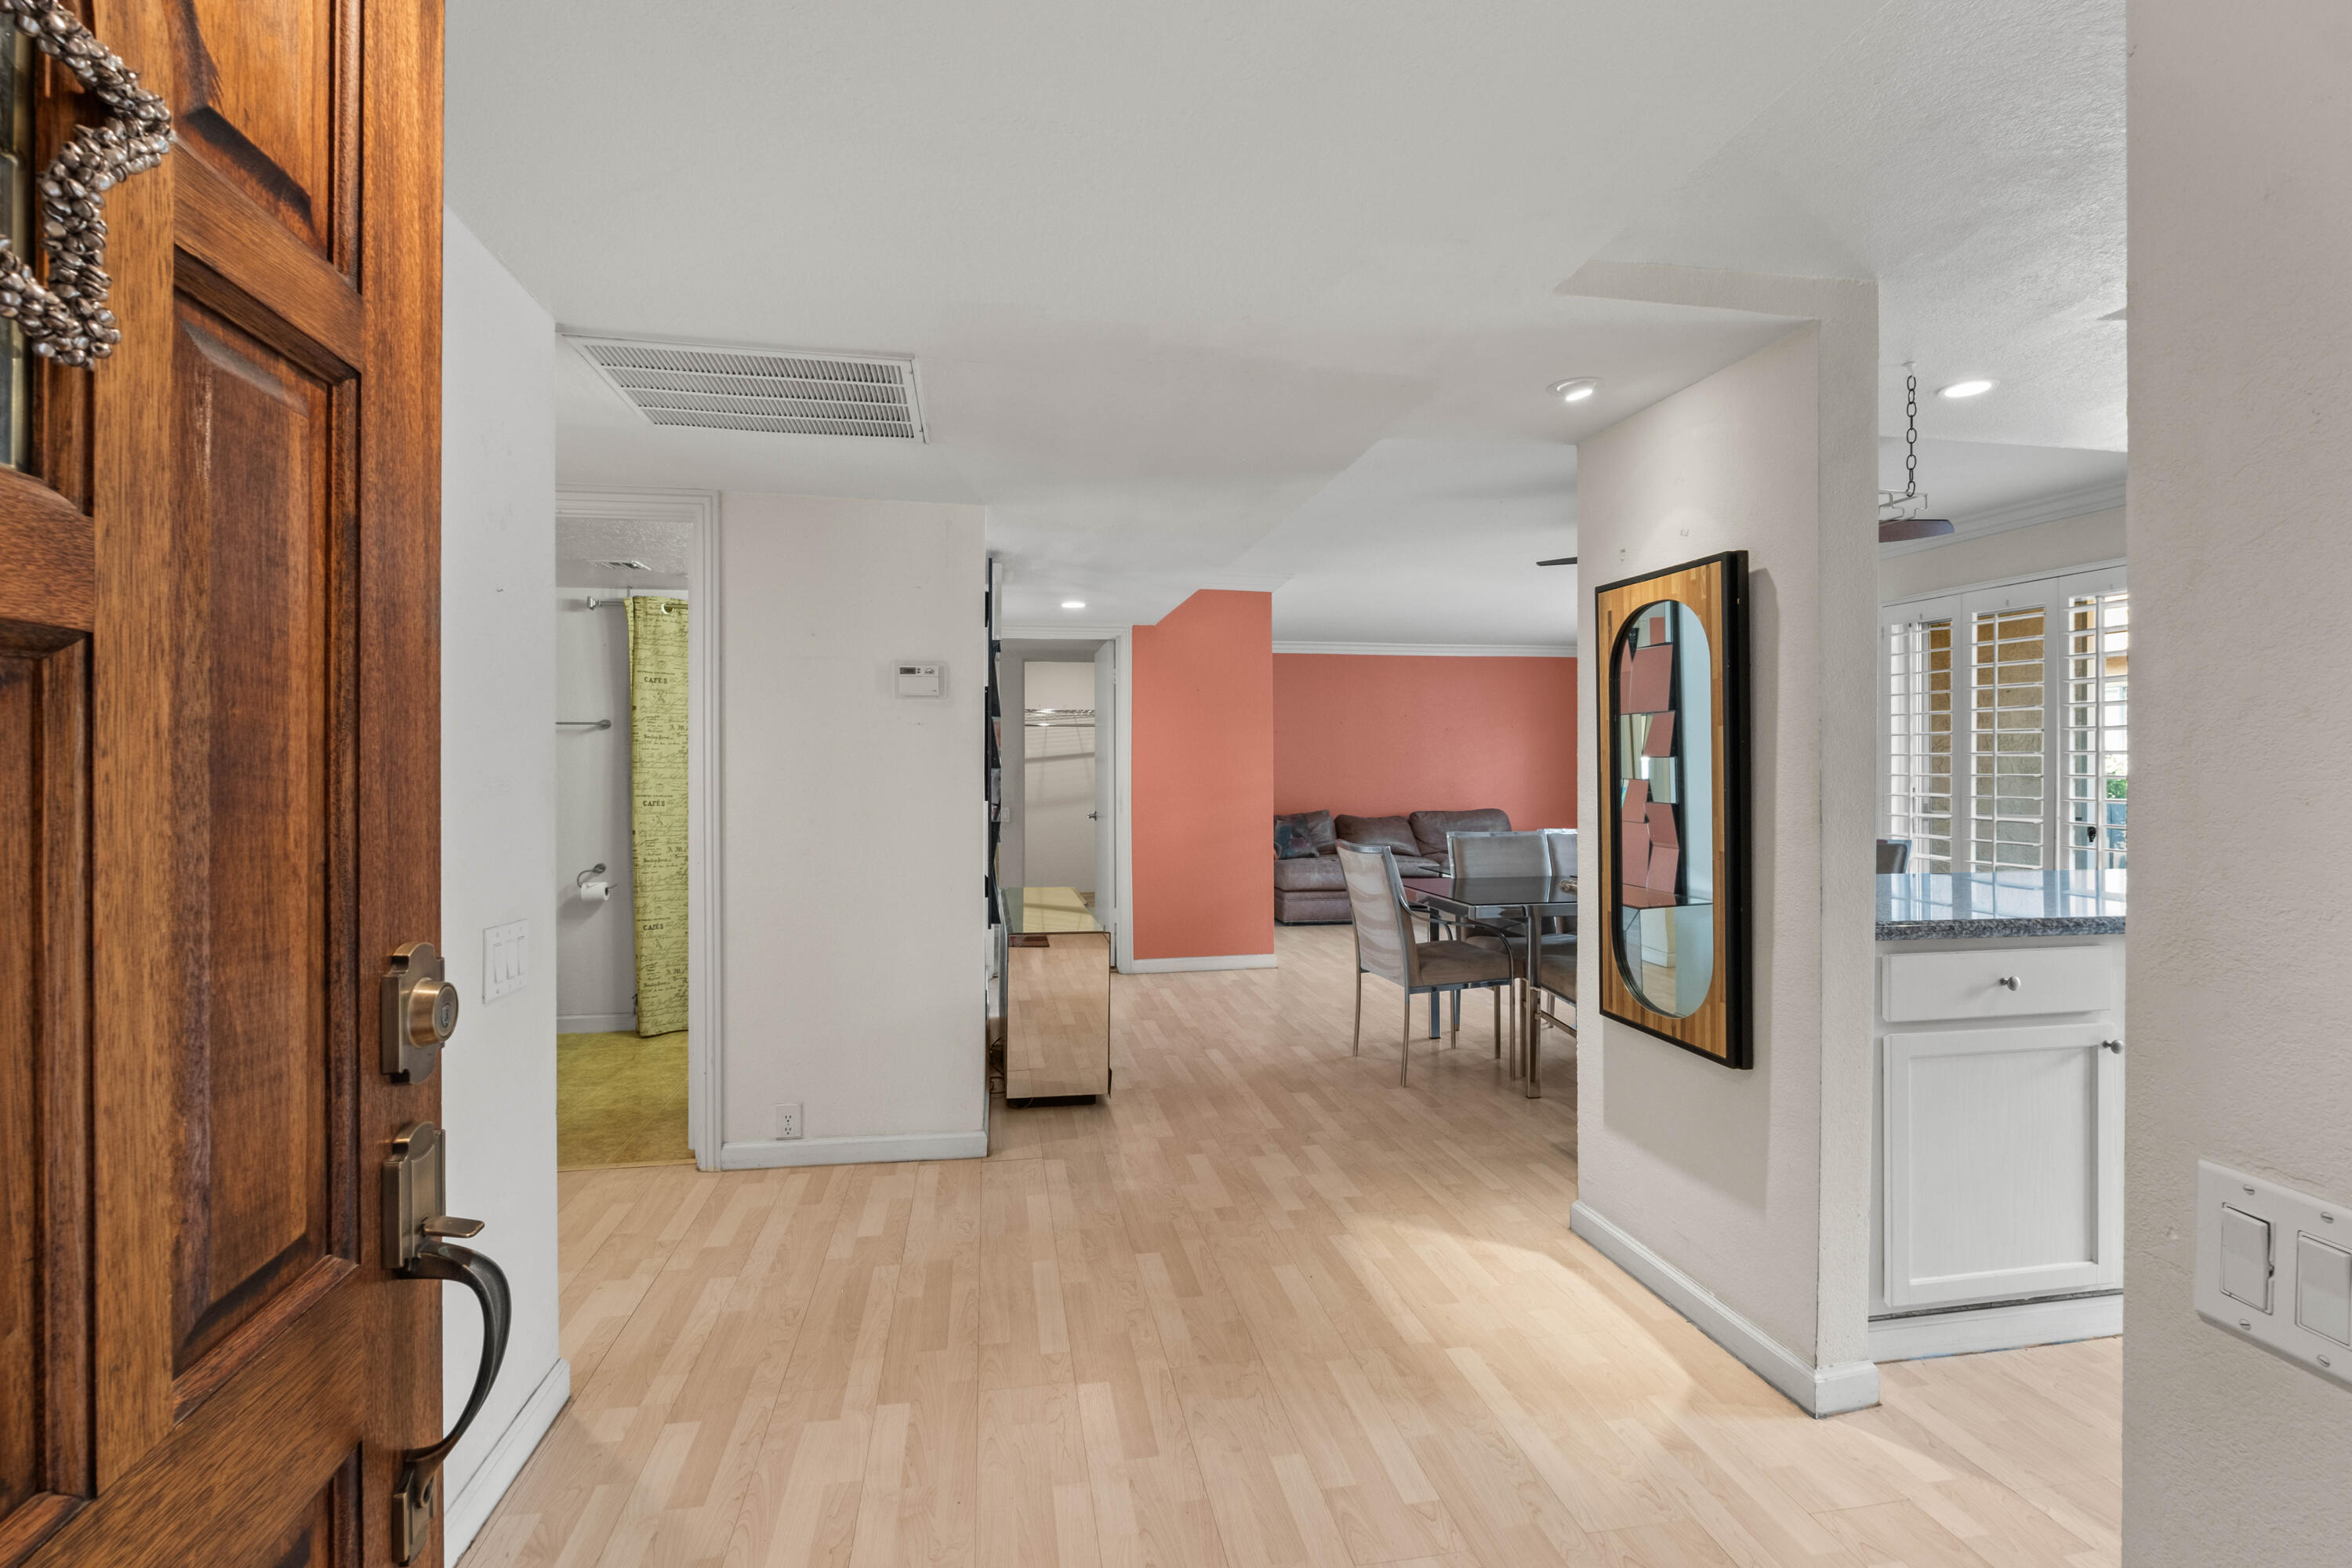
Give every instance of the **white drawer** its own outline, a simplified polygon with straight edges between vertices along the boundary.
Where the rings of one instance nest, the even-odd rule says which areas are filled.
[[[2112,948],[2098,945],[2042,948],[1993,948],[1886,955],[1882,960],[1883,1016],[1888,1023],[2109,1011],[2116,1005],[2116,975]]]

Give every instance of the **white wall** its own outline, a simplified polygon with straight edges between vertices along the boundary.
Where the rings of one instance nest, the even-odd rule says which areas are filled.
[[[720,518],[725,904],[725,1165],[774,1164],[984,1153],[985,1109],[982,1019],[984,939],[982,706],[986,673],[982,508],[728,493]],[[942,662],[946,694],[936,700],[893,696],[895,663]],[[805,1138],[772,1142],[772,1106],[788,1100],[804,1105]]]
[[[2137,1568],[2238,1563],[2298,1568],[2346,1563],[2345,1483],[2352,1472],[2352,1394],[2200,1321],[2191,1303],[2195,1161],[2206,1157],[2352,1205],[2352,1055],[2345,1046],[2344,956],[2352,947],[2352,836],[2343,826],[2343,780],[2352,773],[2352,120],[2344,80],[2352,55],[2352,10],[2337,0],[2132,0],[2129,93],[2134,773],[2124,1400],[2125,1560]],[[2250,851],[2246,823],[2289,825]]]
[[[1881,602],[1890,604],[1921,596],[2010,579],[2058,573],[2126,558],[2126,511],[2119,508],[1975,537],[1958,537],[1935,548],[1883,557],[1878,566]]]
[[[1024,838],[1020,885],[1067,887],[1091,893],[1096,877],[1095,835],[1097,728],[1091,726],[1023,730]],[[1090,709],[1096,700],[1093,663],[1025,661],[1024,686],[1026,708]]]
[[[555,769],[553,630],[554,495],[553,322],[453,215],[445,216],[442,627],[442,933],[450,973],[463,994],[461,1023],[439,1067],[452,1210],[488,1222],[478,1245],[502,1266],[512,1287],[514,1317],[507,1360],[489,1403],[445,1469],[447,1557],[453,1563],[568,1395],[569,1372],[559,1348],[555,1120]],[[479,1352],[478,1311],[468,1293],[445,1286],[444,1410],[453,1420],[469,1392]],[[482,1000],[484,929],[527,920],[532,944],[525,988],[493,1003]]]
[[[557,733],[559,947],[556,982],[559,1027],[565,1032],[628,1030],[635,1027],[627,629],[623,608],[586,609],[586,598],[616,599],[616,589],[568,586],[555,590],[553,618],[557,714],[562,719],[610,719],[612,730],[563,729]],[[577,873],[601,862],[612,885],[611,900],[599,904],[581,900],[572,890]]]
[[[1752,579],[1755,1067],[1735,1072],[1580,1008],[1579,1230],[1604,1247],[1801,1403],[1820,1410],[1873,1402],[1877,1384],[1867,1356],[1874,705],[1875,296],[1870,285],[1626,268],[1585,282],[1642,297],[1818,317],[1767,348],[1580,445],[1579,488],[1583,584],[1595,585],[1730,549],[1748,550]],[[1580,820],[1602,811],[1594,725],[1580,733]],[[1603,943],[1587,944],[1579,988],[1597,999]],[[1594,657],[1580,668],[1581,710],[1598,715]]]

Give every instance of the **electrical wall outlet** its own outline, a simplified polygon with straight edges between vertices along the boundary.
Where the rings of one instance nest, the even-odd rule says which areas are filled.
[[[776,1104],[772,1108],[772,1136],[779,1141],[800,1139],[803,1130],[803,1105],[798,1102]]]
[[[484,1001],[495,1001],[525,988],[529,950],[528,921],[517,921],[484,930]]]

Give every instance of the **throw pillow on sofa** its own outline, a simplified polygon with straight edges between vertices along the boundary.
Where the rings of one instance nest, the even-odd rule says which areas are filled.
[[[1408,819],[1403,816],[1371,817],[1340,815],[1335,818],[1335,830],[1339,840],[1363,846],[1388,845],[1401,857],[1420,858],[1423,854]]]
[[[1306,858],[1330,852],[1335,841],[1335,830],[1331,815],[1328,810],[1278,816],[1274,818],[1274,836],[1276,859]]]

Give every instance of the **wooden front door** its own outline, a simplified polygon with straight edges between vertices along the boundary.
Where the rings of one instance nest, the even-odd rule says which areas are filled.
[[[440,1436],[439,1285],[395,1278],[381,1265],[379,1178],[388,1145],[410,1123],[437,1121],[438,1079],[397,1085],[378,1066],[379,977],[397,946],[438,934],[437,601],[441,58],[440,0],[81,0],[79,15],[173,109],[177,148],[104,197],[120,349],[89,371],[39,363],[20,383],[29,413],[14,467],[0,472],[0,1566],[375,1564],[392,1560],[393,1485],[401,1453]],[[97,108],[52,59],[29,66],[31,168]]]

